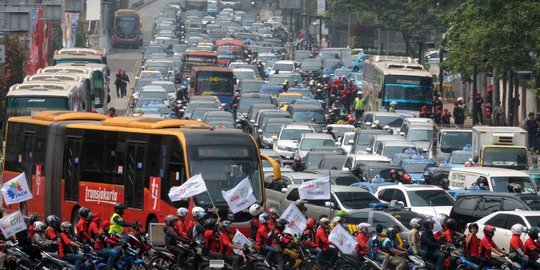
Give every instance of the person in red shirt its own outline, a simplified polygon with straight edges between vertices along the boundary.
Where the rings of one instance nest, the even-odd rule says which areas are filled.
[[[264,262],[268,268],[270,265],[270,261],[273,259],[277,261],[282,257],[278,253],[277,255],[277,250],[273,248],[270,240],[269,242],[268,236],[272,229],[270,227],[268,223],[271,219],[269,213],[262,213],[259,217],[259,221],[260,225],[256,237],[256,247],[262,252],[266,254],[265,260]]]
[[[88,231],[88,220],[87,220],[90,213],[90,209],[86,207],[81,207],[79,210],[79,219],[76,226],[77,232],[77,239],[84,244],[91,242],[92,243],[95,241],[89,236]]]
[[[59,243],[58,254],[62,259],[66,261],[74,264],[76,270],[80,269],[80,267],[84,259],[84,255],[76,253],[77,249],[81,244],[76,241],[72,235],[72,223],[65,221],[61,223],[60,228],[61,231]]]
[[[57,216],[53,215],[49,215],[46,220],[47,228],[45,231],[48,240],[52,240],[54,241],[58,240],[59,236],[58,234],[60,222],[60,218]]]
[[[34,214],[27,216],[24,217],[24,220],[28,228],[28,237],[32,239],[35,233],[34,224],[38,219],[38,215]]]
[[[280,217],[280,211],[275,208],[270,208],[268,211],[269,216],[270,214],[270,219],[268,222],[269,227],[272,231],[273,230],[275,225],[277,221]]]
[[[369,238],[367,234],[370,224],[366,223],[360,223],[358,226],[358,234],[356,238],[357,242],[356,251],[358,256],[361,258],[366,255],[368,255],[368,242]]]
[[[466,236],[465,241],[465,257],[467,258],[474,263],[475,263],[479,265],[479,269],[482,269],[484,263],[484,259],[479,255],[479,245],[480,241],[478,237],[476,236],[478,232],[479,228],[477,224],[475,223],[471,223],[468,227],[469,234]]]
[[[539,234],[540,232],[538,228],[534,227],[530,229],[529,230],[528,232],[529,238],[525,241],[524,246],[524,250],[525,254],[529,257],[529,266],[534,269],[540,269],[540,263],[535,262],[537,261],[540,253],[540,243],[538,243]]]
[[[302,242],[306,245],[312,254],[316,254],[317,256],[317,261],[319,260],[321,255],[322,255],[322,251],[317,245],[315,242],[316,238],[316,230],[315,226],[316,224],[315,220],[312,218],[308,218],[306,222],[306,229],[305,229],[301,238]]]
[[[498,266],[502,263],[497,260],[492,258],[492,252],[499,256],[504,256],[505,254],[493,241],[492,239],[494,235],[496,228],[490,225],[486,225],[484,228],[484,233],[485,237],[481,240],[479,245],[478,252],[481,257],[485,258],[485,265],[488,266],[494,266],[492,267]]]
[[[297,269],[302,262],[299,258],[298,253],[294,249],[290,248],[290,245],[295,243],[294,237],[290,234],[285,233],[284,231],[288,223],[288,221],[284,219],[279,219],[276,224],[273,232],[269,237],[272,241],[272,246],[281,251],[281,254],[290,259],[290,269]],[[278,261],[281,263],[276,267],[281,270],[282,266],[282,259]]]
[[[250,229],[251,239],[255,240],[256,238],[257,232],[260,225],[259,218],[259,216],[264,210],[262,206],[258,204],[254,204],[250,206],[249,211],[250,215],[252,216],[252,220],[250,222]]]
[[[187,221],[186,223],[185,218],[188,213],[188,209],[183,207],[181,207],[177,209],[177,212],[178,220],[175,226],[176,231],[181,234],[184,238],[188,238],[188,233],[187,235],[188,228]]]
[[[89,218],[91,221],[89,225],[88,226],[88,234],[90,237],[90,238],[95,240],[96,239],[96,235],[99,233],[100,229],[100,225],[102,221],[99,213],[90,213]]]
[[[101,222],[98,232],[95,237],[94,249],[99,256],[107,259],[107,264],[109,268],[112,268],[114,262],[120,255],[121,250],[119,247],[115,247],[121,239],[116,235],[110,235],[109,233],[110,221],[106,220]]]
[[[244,247],[239,246],[234,244],[232,240],[234,233],[232,230],[232,224],[229,220],[224,220],[221,225],[221,234],[219,238],[220,246],[220,252],[223,256],[226,261],[232,265],[233,270],[239,270],[239,265],[243,263],[243,257],[237,256],[239,255],[234,254],[233,249],[244,250]]]
[[[518,260],[521,265],[521,269],[527,269],[529,258],[524,252],[524,245],[522,239],[521,241],[521,236],[526,230],[525,226],[521,224],[517,223],[518,224],[515,224],[511,227],[512,237],[510,241],[510,252],[515,252]]]
[[[325,217],[320,219],[319,224],[320,226],[316,234],[316,243],[318,247],[322,249],[323,253],[330,265],[335,265],[337,258],[338,253],[336,249],[329,247],[331,243],[328,238],[330,231],[329,224],[330,222],[328,218]]]
[[[219,259],[223,257],[218,253],[218,249],[219,233],[215,229],[217,224],[219,224],[219,217],[217,221],[215,218],[210,218],[205,221],[205,223],[204,244],[205,246],[203,250],[203,254],[213,259]]]

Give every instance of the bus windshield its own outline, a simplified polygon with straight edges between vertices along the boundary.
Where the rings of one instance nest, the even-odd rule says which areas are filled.
[[[419,110],[422,105],[431,105],[433,96],[432,82],[432,78],[426,77],[407,76],[389,75],[385,77],[385,83],[383,103],[385,105],[390,102],[394,101],[398,103],[398,108],[402,109]]]
[[[124,15],[119,15],[115,17],[116,32],[117,36],[121,36],[121,37],[125,36],[127,38],[132,38],[139,34],[139,26],[138,17],[135,15],[130,14],[130,15],[126,14]]]
[[[65,97],[7,97],[6,106],[6,119],[13,116],[28,116],[41,111],[52,110],[69,110],[71,109],[68,103],[68,99]]]
[[[458,131],[454,131],[450,132],[443,132],[441,136],[441,141],[440,143],[441,151],[445,153],[450,153],[456,150],[461,150],[468,144],[472,144],[472,132]]]
[[[228,72],[230,73],[224,72],[202,71],[198,73],[196,80],[197,87],[195,88],[196,93],[200,94],[208,92],[214,95],[233,95],[233,72]]]
[[[212,196],[212,201],[208,197],[208,193],[203,193],[199,195],[195,196],[196,205],[201,206],[211,206],[212,202],[219,205],[227,205],[220,191],[229,190],[236,186],[239,182],[248,177],[251,183],[253,190],[253,194],[258,202],[262,201],[260,172],[256,148],[243,145],[232,145],[218,145],[196,146],[188,147],[189,157],[189,166],[191,175],[195,175],[201,173],[209,192]]]

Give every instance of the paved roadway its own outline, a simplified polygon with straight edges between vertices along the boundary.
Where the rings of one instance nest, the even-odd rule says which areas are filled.
[[[111,89],[110,91],[111,101],[108,108],[113,107],[117,109],[117,115],[124,115],[128,106],[129,98],[131,95],[131,84],[127,90],[127,96],[123,98],[117,98],[116,93],[116,89],[114,83],[114,77],[118,69],[121,68],[125,70],[130,79],[132,85],[135,81],[134,77],[139,73],[141,62],[141,52],[142,48],[138,49],[124,48],[112,48],[108,55],[108,62],[111,72]],[[151,40],[153,20],[166,5],[176,1],[160,0],[149,4],[139,10],[141,17],[143,26],[142,27],[144,46],[148,45]]]

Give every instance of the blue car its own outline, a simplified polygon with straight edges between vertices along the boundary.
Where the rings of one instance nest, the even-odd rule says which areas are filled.
[[[473,189],[469,190],[459,189],[452,189],[447,191],[456,201],[461,197],[459,196],[466,194],[479,193],[492,192],[488,190]]]
[[[368,59],[370,55],[362,53],[361,53],[357,55],[357,58],[352,61],[352,68],[354,72],[358,72],[363,71],[364,67],[364,61]]]
[[[259,88],[259,93],[262,93],[269,94],[277,96],[278,95],[282,92],[283,89],[282,86],[276,85],[261,85],[260,90]]]
[[[438,163],[434,160],[421,158],[406,159],[402,160],[400,164],[404,169],[411,177],[413,182],[416,183],[421,183],[424,181],[423,176],[424,172],[430,167],[436,167]]]

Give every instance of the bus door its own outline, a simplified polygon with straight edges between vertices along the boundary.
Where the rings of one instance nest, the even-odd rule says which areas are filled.
[[[125,182],[124,196],[125,204],[130,208],[143,209],[144,203],[144,189],[146,181],[145,177],[146,163],[145,165],[147,143],[144,141],[133,141],[127,140],[127,146],[125,162],[125,175],[124,184]]]
[[[66,139],[64,159],[64,172],[63,172],[65,184],[64,185],[64,197],[66,201],[79,202],[79,190],[80,168],[81,150],[82,142],[82,138],[77,136],[67,136]]]

